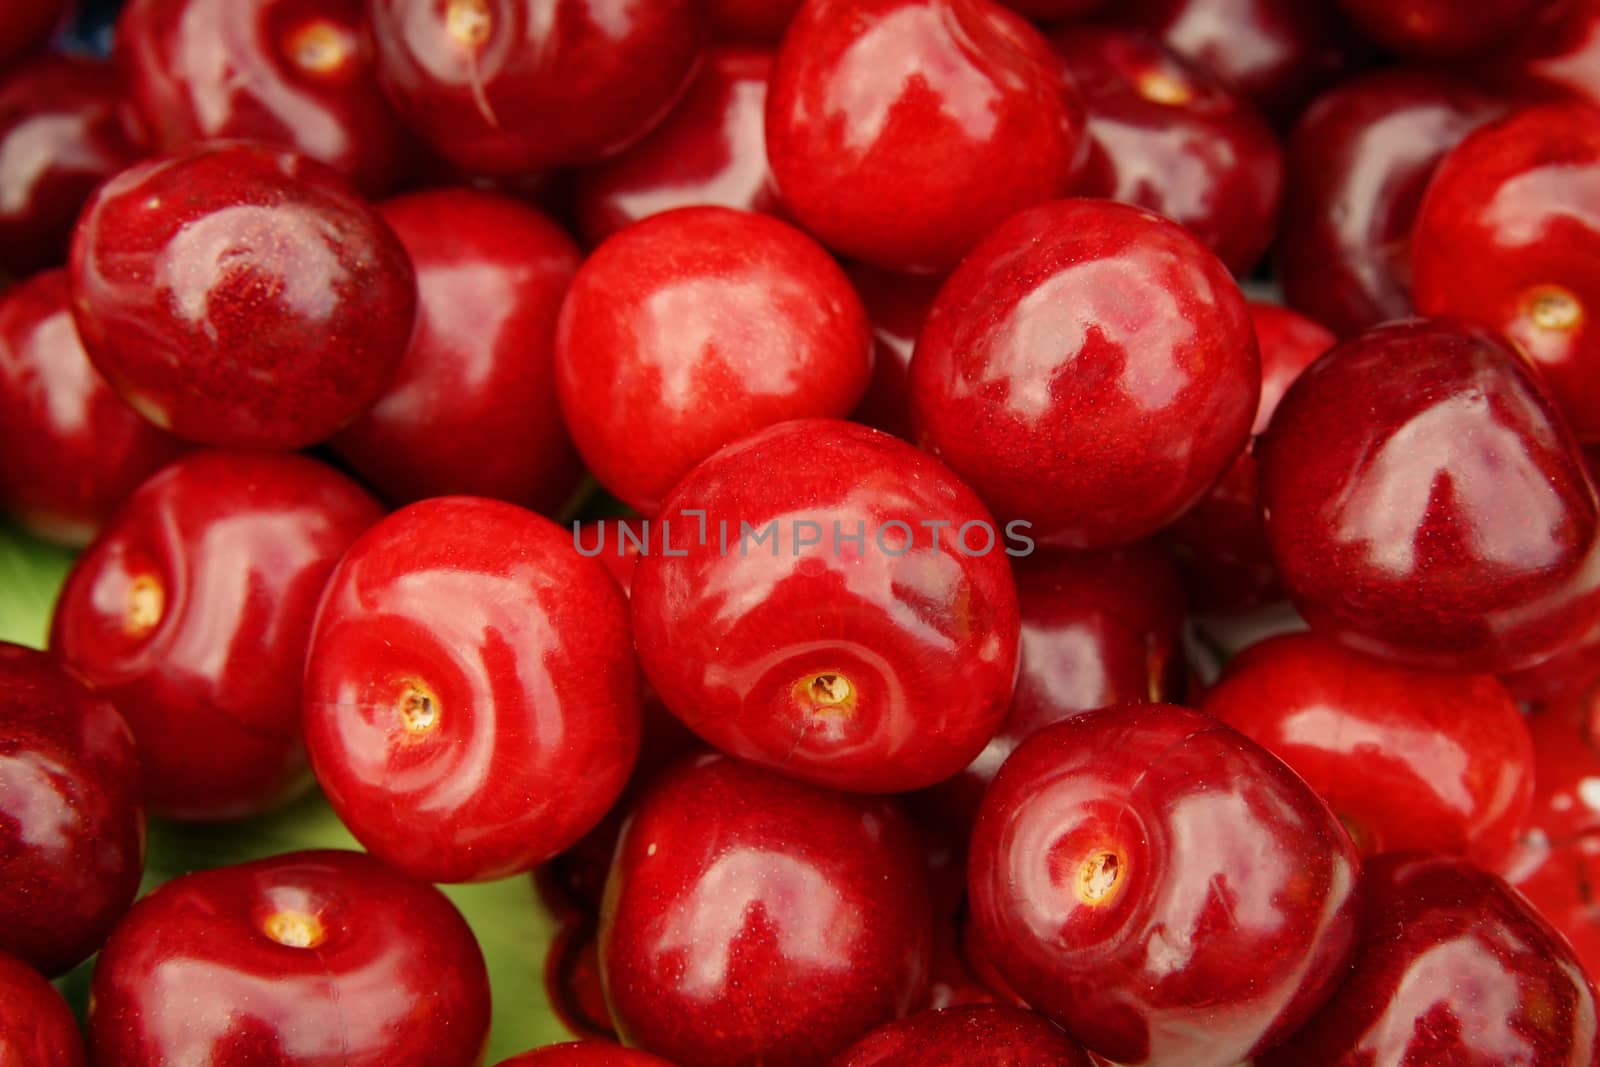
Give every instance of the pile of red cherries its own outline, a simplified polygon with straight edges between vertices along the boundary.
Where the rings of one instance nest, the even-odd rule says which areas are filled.
[[[0,8],[0,513],[32,536],[82,549],[55,605],[47,651],[0,645],[0,1064],[468,1067],[484,1060],[492,999],[481,945],[437,884],[531,877],[567,927],[548,966],[577,1043],[526,1052],[519,1066],[1586,1067],[1600,1046],[1600,498],[1600,0],[127,0],[107,59],[52,47],[65,0],[16,0]],[[139,894],[147,819],[219,823],[270,813],[317,787],[366,852],[306,851],[195,872]],[[94,957],[91,1002],[80,1022],[48,982]]]

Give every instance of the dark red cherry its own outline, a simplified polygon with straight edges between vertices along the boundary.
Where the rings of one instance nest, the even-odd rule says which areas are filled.
[[[829,1067],[903,1067],[912,1063],[922,1067],[967,1067],[982,1063],[1013,1065],[1017,1067],[1090,1067],[1087,1053],[1044,1017],[1019,1008],[1000,1005],[975,1005],[922,1013],[881,1026],[832,1061]]]
[[[548,1046],[504,1060],[496,1067],[673,1067],[668,1061],[642,1051],[625,1048],[610,1042],[584,1041]]]
[[[1073,190],[1078,195],[1110,198],[1145,207],[1183,224],[1212,249],[1237,276],[1248,275],[1276,236],[1284,177],[1283,156],[1276,136],[1249,102],[1229,89],[1216,75],[1169,49],[1143,31],[1103,26],[1070,26],[1053,34],[1051,44],[1084,97],[1088,113],[1089,162]]]
[[[1050,21],[1085,18],[1100,13],[1108,6],[1110,0],[1001,0],[1003,5],[1035,20]]]
[[[1527,364],[1497,336],[1461,321],[1441,319],[1391,324],[1360,335],[1325,354],[1293,383],[1256,448],[1269,541],[1285,587],[1312,628],[1371,654],[1446,670],[1501,672],[1536,663],[1586,636],[1600,616],[1600,508],[1577,446]]]
[[[65,17],[69,7],[69,0],[21,0],[15,3],[8,3],[0,14],[0,68],[7,66],[41,44]]]
[[[1600,971],[1600,834],[1591,833],[1559,843],[1541,840],[1531,829],[1522,846],[1499,872],[1570,945],[1585,974],[1592,975]]]
[[[401,127],[378,86],[364,0],[130,0],[116,24],[115,48],[140,125],[160,152],[178,152],[207,140],[246,139],[287,147],[338,170],[370,195],[388,189],[399,175],[407,147]]]
[[[916,338],[943,281],[942,277],[885,271],[863,264],[851,264],[847,270],[866,311],[874,338],[871,376],[866,393],[851,418],[907,440],[913,439],[909,407],[908,373]]]
[[[1367,861],[1362,872],[1363,919],[1352,973],[1314,1019],[1286,1042],[1256,1058],[1259,1067],[1318,1067],[1364,1063],[1502,1067],[1509,1064],[1555,1067],[1593,1063],[1600,1054],[1594,989],[1564,941],[1505,883],[1462,859],[1423,853],[1395,853]]]
[[[1569,0],[1477,0],[1468,5],[1451,0],[1336,0],[1337,5],[1361,32],[1391,52],[1406,58],[1426,62],[1454,62],[1507,49],[1545,9],[1564,6]]]
[[[346,1067],[471,1067],[481,1062],[489,1025],[490,994],[483,956],[462,915],[437,889],[405,877],[360,852],[295,852],[252,863],[192,873],[162,886],[138,903],[107,944],[95,968],[89,1026],[94,1063],[144,1067],[182,1063],[306,1065],[336,1063]]]
[[[415,193],[384,202],[379,211],[405,247],[416,271],[419,297],[417,327],[397,372],[370,410],[332,440],[332,447],[390,502],[402,504],[433,496],[465,494],[501,499],[552,514],[569,500],[581,475],[581,464],[562,421],[556,394],[554,351],[556,321],[563,298],[582,257],[572,239],[546,217],[510,198],[454,187]]]
[[[1600,441],[1600,107],[1573,103],[1525,108],[1468,136],[1439,166],[1418,214],[1413,240],[1416,305],[1422,313],[1461,315],[1501,332],[1529,357],[1582,441]]]
[[[13,70],[0,83],[0,265],[17,276],[65,262],[73,223],[96,186],[139,159],[142,151],[127,138],[118,110],[122,89],[115,70],[107,62],[48,54]]]
[[[1261,744],[1295,770],[1336,812],[1364,856],[1411,849],[1427,849],[1467,856],[1490,870],[1511,852],[1534,790],[1534,750],[1521,710],[1492,675],[1432,672],[1379,661],[1310,633],[1276,636],[1253,646],[1233,660],[1199,707]]]
[[[1542,99],[1578,97],[1600,107],[1600,0],[1568,0],[1544,5],[1542,13],[1508,45],[1491,52],[1473,73],[1499,88],[1520,97]]]
[[[776,45],[803,0],[705,0],[705,7],[713,32],[718,39],[732,41],[747,41]]]
[[[386,518],[353,544],[328,582],[312,639],[304,693],[306,739],[317,778],[339,816],[366,848],[403,871],[432,882],[464,882],[507,877],[551,858],[594,826],[618,797],[637,757],[640,725],[638,672],[630,649],[626,601],[603,567],[575,552],[571,532],[511,504],[471,497],[448,497],[419,502]]]
[[[883,793],[912,790],[947,778],[973,759],[998,726],[1010,697],[1017,656],[1018,608],[1006,552],[1027,550],[998,526],[971,491],[935,459],[880,431],[833,420],[795,420],[746,438],[695,467],[668,499],[651,531],[650,549],[636,566],[632,603],[635,644],[648,679],[665,704],[694,731],[721,750],[771,766],[796,778],[836,788]]]
[[[35,971],[16,959],[0,951],[0,1062],[18,1067],[84,1067],[86,1060],[83,1040],[77,1023],[61,995]]]
[[[808,230],[835,251],[893,270],[935,272],[949,269],[995,225],[1021,208],[1065,194],[1077,171],[1083,148],[1083,102],[1062,77],[1045,39],[1024,20],[987,0],[807,0],[784,36],[767,104],[767,145],[784,203]]]
[[[578,174],[576,204],[580,229],[587,242],[596,244],[632,223],[674,208],[709,205],[781,215],[782,211],[766,154],[764,118],[768,84],[774,58],[771,51],[747,47],[723,46],[712,49],[681,102],[656,129],[622,155]]]
[[[702,55],[706,26],[697,0],[653,0],[649,3],[617,5],[606,0],[369,0],[368,8],[377,45],[380,82],[402,114],[439,155],[466,170],[486,174],[513,174],[557,166],[594,162],[629,146],[665,117],[687,85]]]
[[[707,754],[679,764],[659,779],[624,829],[606,892],[601,931],[601,964],[608,1002],[624,1041],[680,1063],[704,1067],[757,1063],[775,1067],[800,1067],[825,1061],[880,1023],[907,1013],[926,987],[933,924],[921,851],[908,823],[888,799],[846,796],[798,783],[724,756]]]
[[[644,514],[654,514],[670,490],[696,464],[735,439],[791,418],[848,415],[864,394],[869,371],[871,337],[864,311],[847,277],[825,250],[792,226],[761,215],[716,207],[678,209],[646,220],[617,235],[584,261],[562,307],[555,354],[560,404],[576,444],[596,479],[617,497]]]
[[[65,973],[97,950],[134,899],[144,869],[144,823],[140,771],[132,734],[112,703],[96,697],[48,654],[0,642],[0,960],[10,953],[51,977]],[[6,1063],[5,1007],[9,998],[0,995],[0,1063]],[[24,1057],[16,1067],[36,1063]]]
[[[954,468],[1002,519],[1029,521],[1029,536],[1055,547],[1092,548],[1131,542],[1162,528],[1196,502],[1233,461],[1248,440],[1260,392],[1260,366],[1246,302],[1223,264],[1182,226],[1141,209],[1104,200],[1055,201],[1017,214],[988,235],[942,287],[919,338],[910,372],[912,415],[919,439]]]
[[[243,144],[223,144],[134,166],[102,186],[86,207],[73,239],[71,275],[75,316],[90,358],[123,397],[153,422],[186,439],[214,445],[295,448],[322,441],[371,406],[399,363],[412,332],[417,287],[405,250],[380,218],[326,168],[285,151]]]
[[[0,425],[6,426],[6,447],[0,451],[0,509],[31,532],[50,540],[72,545],[85,545],[140,483],[184,450],[180,442],[145,421],[113,392],[86,357],[72,317],[65,272],[53,269],[7,290],[0,298]]]
[[[1127,705],[1083,713],[1034,734],[1007,760],[983,802],[968,859],[973,914],[990,960],[1019,994],[1087,1047],[1119,1064],[1230,1067],[1293,1031],[1328,997],[1344,973],[1355,934],[1356,853],[1331,812],[1291,770],[1253,742],[1209,716],[1175,706]]]
[[[133,729],[144,770],[146,796],[153,811],[171,818],[229,820],[270,809],[309,785],[299,719],[301,680],[317,600],[335,564],[358,535],[382,515],[378,504],[349,478],[309,458],[286,454],[202,451],[173,462],[139,488],[72,568],[55,609],[50,644],[69,668],[119,707]]]

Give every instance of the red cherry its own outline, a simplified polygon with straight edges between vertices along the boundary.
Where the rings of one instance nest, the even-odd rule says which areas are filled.
[[[842,795],[807,786],[717,754],[682,762],[659,780],[623,831],[606,894],[600,941],[602,974],[614,1020],[626,1042],[695,1067],[758,1063],[779,1067],[822,1063],[877,1024],[908,1012],[927,984],[932,924],[922,857],[910,827],[889,800]]]
[[[706,30],[697,0],[661,0],[620,6],[600,0],[369,0],[368,8],[377,45],[379,77],[389,96],[414,128],[442,157],[471,172],[510,174],[561,165],[591,163],[628,147],[666,116],[690,80],[701,55]]]
[[[1112,27],[1068,27],[1051,36],[1051,44],[1084,97],[1088,112],[1089,157],[1084,174],[1073,189],[1078,195],[1111,198],[1151,209],[1188,227],[1238,276],[1249,274],[1276,235],[1283,184],[1283,155],[1275,135],[1251,105],[1203,67],[1170,50],[1144,32]]]
[[[673,1067],[668,1061],[642,1051],[627,1049],[610,1042],[584,1041],[559,1044],[538,1049],[502,1061],[497,1067]]]
[[[1566,943],[1503,882],[1462,859],[1421,853],[1397,853],[1368,860],[1361,875],[1364,916],[1352,973],[1312,1021],[1286,1042],[1256,1058],[1259,1067],[1317,1067],[1358,1063],[1551,1067],[1591,1063],[1600,1055],[1594,991]]]
[[[602,486],[646,515],[655,512],[674,485],[696,464],[726,444],[780,421],[810,416],[846,416],[862,397],[868,377],[871,339],[864,312],[845,274],[820,246],[793,227],[761,215],[715,207],[682,209],[644,220],[609,241],[582,265],[562,309],[556,344],[557,379],[562,410],[580,452]]]
[[[399,505],[428,497],[465,494],[497,498],[551,514],[563,506],[577,487],[582,466],[564,427],[556,396],[553,341],[560,304],[582,257],[572,240],[550,220],[516,201],[492,194],[454,188],[415,193],[388,201],[379,210],[399,238],[416,269],[419,297],[417,327],[399,370],[370,410],[332,440],[332,447],[387,499]]]
[[[632,607],[636,648],[653,688],[680,719],[716,747],[819,785],[870,792],[899,792],[926,786],[952,775],[975,756],[997,727],[1010,697],[1017,653],[1017,599],[1005,552],[1013,547],[976,498],[939,462],[895,438],[867,428],[830,420],[797,420],[771,428],[724,449],[694,469],[668,498],[634,578]]]
[[[907,274],[885,271],[862,264],[851,264],[849,274],[869,318],[874,336],[872,370],[867,392],[851,418],[909,441],[913,436],[909,407],[908,373],[916,338],[943,280],[940,276]]]
[[[629,646],[625,598],[601,566],[576,554],[570,533],[532,513],[502,502],[451,496],[413,504],[378,523],[351,547],[328,582],[317,619],[305,676],[305,732],[313,768],[335,811],[365,847],[397,868],[430,882],[464,882],[508,877],[553,857],[594,826],[619,796],[640,745],[638,673]]]
[[[809,231],[835,250],[891,270],[947,271],[992,227],[1017,210],[1064,194],[1077,171],[1083,147],[1083,102],[1061,76],[1045,39],[1022,19],[986,0],[807,0],[783,38],[768,100],[766,144],[785,204]]]
[[[617,1032],[611,1022],[600,977],[598,941],[598,903],[594,914],[577,915],[566,920],[547,950],[544,963],[544,986],[551,1010],[563,1026],[575,1036],[602,1041],[614,1041]]]
[[[1524,362],[1496,336],[1457,320],[1424,320],[1379,327],[1324,354],[1289,388],[1257,450],[1268,534],[1279,573],[1298,608],[1315,629],[1368,653],[1437,669],[1500,672],[1536,663],[1584,637],[1600,616],[1600,553],[1595,490],[1571,436]]]
[[[1388,50],[1406,58],[1428,62],[1458,61],[1507,48],[1544,9],[1563,6],[1568,0],[1474,0],[1469,6],[1452,0],[1337,0],[1338,7],[1352,20],[1359,30]]]
[[[139,765],[129,727],[110,703],[97,698],[48,655],[0,641],[0,877],[0,963],[0,986],[7,986],[8,953],[53,977],[65,973],[97,950],[133,900],[143,872],[144,828]],[[6,998],[0,995],[0,1054],[7,1048]]]
[[[63,20],[69,8],[69,0],[26,0],[26,2],[8,3],[0,14],[0,68],[5,67],[41,44]]]
[[[966,1067],[981,1063],[1003,1063],[1017,1067],[1090,1067],[1086,1053],[1044,1017],[1019,1008],[999,1005],[974,1005],[918,1014],[880,1027],[832,1061],[830,1067],[902,1067],[910,1063],[922,1067]]]
[[[0,425],[7,427],[7,446],[0,454],[0,508],[38,536],[72,545],[85,545],[138,485],[184,449],[178,441],[143,420],[113,392],[85,355],[69,307],[66,273],[55,269],[14,287],[0,295]]]
[[[490,995],[484,961],[471,930],[453,906],[437,889],[404,877],[359,852],[324,851],[291,853],[248,864],[193,873],[163,885],[136,905],[103,950],[94,973],[90,1033],[94,1063],[141,1067],[182,1063],[311,1065],[335,1062],[346,1067],[468,1067],[480,1063],[489,1027]]]
[[[81,1067],[86,1063],[83,1040],[76,1021],[59,993],[37,973],[16,959],[0,952],[0,1056],[19,1067]]]
[[[1367,657],[1309,633],[1268,638],[1234,659],[1200,706],[1285,761],[1334,809],[1364,856],[1410,849],[1429,849],[1464,855],[1491,869],[1510,852],[1535,789],[1534,750],[1522,714],[1503,686],[1491,675],[1441,673],[1394,665]]]
[[[1577,97],[1600,107],[1600,0],[1569,0],[1563,3],[1545,4],[1539,16],[1509,45],[1488,56],[1474,73],[1505,91],[1524,97],[1549,99]]]
[[[1038,21],[1051,21],[1086,18],[1099,13],[1108,6],[1109,0],[1000,0],[1007,7]]]
[[[993,231],[964,261],[939,293],[918,341],[909,376],[917,436],[973,486],[1002,519],[1031,521],[1030,537],[1054,547],[1105,547],[1140,539],[1174,520],[1219,478],[1247,442],[1260,391],[1260,368],[1246,302],[1223,264],[1182,227],[1142,209],[1099,200],[1064,200],[1021,212]]]
[[[1035,733],[1008,759],[983,802],[969,855],[971,900],[982,943],[1003,976],[1030,1003],[1086,1046],[1123,1065],[1182,1063],[1189,1067],[1228,1067],[1272,1044],[1310,1016],[1342,978],[1355,932],[1356,854],[1331,812],[1291,770],[1251,741],[1206,715],[1168,705],[1129,705],[1084,713]]]
[[[313,617],[324,583],[345,550],[382,512],[360,487],[331,468],[295,454],[193,452],[165,468],[137,490],[70,572],[55,610],[50,644],[72,671],[117,705],[133,728],[145,774],[146,797],[152,810],[168,817],[209,820],[233,819],[269,809],[299,792],[309,783],[298,715],[300,684]]]
[[[324,167],[289,153],[245,144],[226,144],[137,165],[103,185],[86,207],[72,242],[71,273],[75,317],[91,359],[122,396],[150,420],[186,439],[217,445],[294,448],[322,441],[371,405],[396,367],[411,336],[417,287],[403,248],[382,220]]]
[[[718,39],[777,44],[803,0],[704,0],[708,18]]]
[[[1450,153],[1435,174],[1417,218],[1413,248],[1417,308],[1424,313],[1461,315],[1500,331],[1531,359],[1581,440],[1600,440],[1600,205],[1600,108],[1575,103],[1527,108],[1475,132]]]
[[[1591,833],[1562,843],[1537,842],[1532,834],[1502,871],[1507,880],[1534,908],[1543,918],[1560,932],[1572,948],[1586,975],[1600,971],[1600,848],[1600,835]]]

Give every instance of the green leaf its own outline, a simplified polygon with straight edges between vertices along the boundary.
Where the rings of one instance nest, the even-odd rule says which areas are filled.
[[[40,541],[0,523],[0,640],[36,648],[45,648],[54,604],[74,558],[72,551]]]

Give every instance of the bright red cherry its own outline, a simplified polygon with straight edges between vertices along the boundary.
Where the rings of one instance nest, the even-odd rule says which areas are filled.
[[[1500,88],[1518,96],[1544,99],[1577,97],[1600,107],[1600,0],[1569,0],[1545,5],[1539,17],[1509,45],[1487,56],[1474,72]]]
[[[71,313],[65,272],[53,269],[7,290],[0,298],[0,425],[7,427],[6,448],[0,451],[0,509],[38,536],[71,545],[86,544],[130,494],[151,474],[181,453],[183,445],[142,418],[113,392],[85,355]]]
[[[382,513],[377,503],[357,484],[322,463],[298,455],[204,451],[177,460],[142,485],[72,568],[55,609],[50,644],[67,666],[122,710],[138,742],[149,806],[158,814],[184,819],[231,820],[272,808],[309,785],[299,720],[299,693],[313,617],[324,584],[342,554]]]
[[[0,960],[10,953],[51,977],[65,973],[97,950],[134,899],[143,872],[144,824],[140,771],[132,733],[111,703],[96,697],[49,655],[0,642]],[[5,1063],[5,1024],[0,1017],[0,1063]]]
[[[718,448],[777,422],[811,416],[846,417],[861,399],[868,381],[871,338],[864,311],[846,275],[823,249],[796,228],[765,216],[717,207],[683,208],[639,222],[609,241],[586,260],[566,296],[556,339],[556,368],[561,408],[580,452],[599,483],[633,508],[652,515],[679,479]]]
[[[1284,178],[1282,153],[1275,134],[1248,101],[1234,93],[1214,73],[1170,50],[1143,31],[1102,26],[1068,27],[1051,36],[1051,44],[1084,97],[1088,113],[1089,156],[1084,174],[1073,188],[1077,195],[1111,198],[1145,207],[1183,224],[1210,247],[1238,277],[1250,273],[1276,235]]]
[[[780,1067],[820,1064],[880,1023],[907,1014],[926,986],[933,927],[921,852],[909,824],[888,799],[845,796],[792,781],[718,754],[683,762],[660,778],[623,831],[607,889],[601,929],[601,965],[609,1006],[624,1040],[680,1063],[704,1067],[757,1063]]]
[[[510,198],[454,187],[401,196],[380,206],[381,214],[402,242],[416,270],[419,298],[417,328],[394,377],[370,410],[332,440],[332,447],[389,501],[400,505],[428,497],[464,494],[502,499],[546,513],[558,511],[577,487],[582,467],[562,421],[556,394],[554,346],[557,315],[581,256],[572,239],[546,217]]]
[[[704,0],[710,24],[716,37],[723,40],[759,42],[765,44],[777,44],[803,0]]]
[[[296,448],[322,441],[371,406],[403,356],[412,332],[417,290],[406,252],[382,220],[325,167],[287,152],[244,144],[223,144],[137,165],[102,186],[86,207],[73,239],[71,274],[75,315],[89,356],[118,392],[147,418],[183,438],[215,445]]]
[[[0,952],[0,1063],[22,1067],[82,1067],[86,1063],[83,1039],[77,1023],[61,995],[34,970],[12,957]]]
[[[640,723],[638,671],[630,648],[626,602],[602,566],[577,554],[570,531],[511,504],[465,496],[422,501],[387,517],[352,546],[327,584],[305,673],[305,732],[314,772],[337,813],[366,848],[403,871],[431,882],[463,882],[507,877],[552,857],[592,828],[618,797],[637,757]]]
[[[1020,995],[1089,1048],[1117,1063],[1230,1067],[1296,1029],[1336,987],[1349,959],[1355,928],[1356,853],[1331,812],[1291,770],[1247,738],[1206,715],[1169,705],[1126,705],[1084,713],[1035,733],[1006,762],[984,800],[968,857],[973,915],[993,964]]]
[[[795,420],[746,438],[694,468],[666,501],[635,572],[632,603],[635,644],[656,694],[693,730],[721,750],[766,764],[796,778],[836,788],[884,793],[913,790],[949,777],[973,759],[998,726],[1010,697],[1017,656],[1018,603],[1006,553],[1028,548],[997,525],[970,490],[933,458],[880,431],[833,420]]]
[[[1003,519],[1031,521],[1030,537],[1055,547],[1094,548],[1132,542],[1168,524],[1199,499],[1240,453],[1248,439],[1262,384],[1256,344],[1246,302],[1224,265],[1184,228],[1143,209],[1101,200],[1064,200],[1023,211],[997,228],[970,254],[940,291],[917,343],[910,375],[913,420],[919,439],[955,469]]]
[[[785,204],[809,231],[837,251],[891,270],[934,272],[950,269],[992,227],[1019,209],[1063,195],[1076,174],[1083,147],[1083,102],[1062,77],[1045,39],[1021,18],[987,0],[807,0],[784,36],[768,100],[766,144]]]
[[[904,1067],[910,1063],[922,1067],[967,1067],[982,1063],[1013,1065],[1017,1067],[1089,1067],[1088,1054],[1044,1017],[1019,1008],[1000,1005],[975,1005],[922,1013],[881,1026],[830,1063],[830,1067]]]
[[[706,26],[697,0],[664,0],[620,5],[604,0],[368,0],[382,86],[411,125],[442,157],[472,172],[511,174],[556,166],[596,162],[634,143],[667,115],[688,83],[700,59]]]
[[[610,1042],[584,1041],[547,1046],[503,1061],[497,1067],[673,1067],[669,1062],[646,1052],[625,1048]]]
[[[1533,362],[1582,441],[1600,440],[1600,108],[1582,104],[1559,104],[1525,108],[1470,135],[1443,161],[1431,182],[1416,221],[1413,242],[1416,305],[1422,313],[1459,315],[1490,326],[1515,343]]]
[[[1546,9],[1563,6],[1569,0],[1475,0],[1467,5],[1453,0],[1336,0],[1337,5],[1359,30],[1391,52],[1409,59],[1425,62],[1452,62],[1506,49]]]
[[[916,338],[943,281],[942,277],[885,271],[863,264],[853,264],[847,269],[868,316],[874,337],[872,371],[866,394],[851,418],[907,440],[913,439],[909,407],[908,375]]]
[[[190,874],[160,887],[136,905],[102,952],[94,974],[89,1027],[94,1063],[138,1067],[186,1063],[364,1067],[471,1067],[481,1062],[489,1025],[490,994],[484,960],[470,928],[447,898],[430,886],[408,879],[360,852],[294,852],[262,861]]]
[[[69,8],[69,0],[23,0],[23,2],[7,3],[0,13],[0,68],[10,65],[15,60],[41,44],[63,20]]]
[[[1367,861],[1361,879],[1364,912],[1353,971],[1312,1021],[1287,1041],[1255,1059],[1259,1067],[1345,1067],[1352,1064],[1569,1067],[1593,1063],[1600,1054],[1594,989],[1563,940],[1499,879],[1458,858],[1421,853],[1397,853]]]

